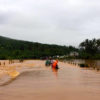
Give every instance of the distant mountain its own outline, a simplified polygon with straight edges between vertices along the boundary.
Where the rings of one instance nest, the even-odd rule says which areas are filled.
[[[0,59],[32,59],[44,57],[53,56],[60,55],[64,55],[68,54],[72,51],[77,51],[77,49],[71,46],[67,47],[68,46],[53,45],[43,44],[35,42],[31,42],[19,40],[11,39],[6,37],[0,36]]]

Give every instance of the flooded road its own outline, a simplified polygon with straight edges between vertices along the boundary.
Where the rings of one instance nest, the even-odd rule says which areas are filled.
[[[100,100],[100,72],[99,72],[92,70],[83,69],[78,67],[72,66],[66,63],[60,62],[59,65],[60,69],[58,71],[54,70],[53,70],[49,67],[45,67],[44,64],[46,62],[42,61],[32,61],[29,63],[38,63],[35,67],[31,68],[31,70],[21,73],[17,78],[7,85],[1,86],[0,87],[0,100],[62,100],[60,99],[65,100]]]

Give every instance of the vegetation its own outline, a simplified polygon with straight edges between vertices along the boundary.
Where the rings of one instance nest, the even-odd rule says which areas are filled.
[[[79,58],[88,59],[100,59],[100,39],[95,39],[89,40],[87,39],[81,43],[80,44],[80,53],[79,51],[80,55],[79,53]]]
[[[73,51],[77,51],[78,50],[74,47],[70,46],[69,47],[56,45],[52,45],[44,44],[33,42],[29,42],[25,41],[17,40],[12,39],[0,36],[0,59],[21,59],[19,60],[26,59],[32,59],[43,58],[51,56],[52,57],[59,55],[61,56],[63,55],[67,55],[71,52]]]
[[[67,46],[53,45],[43,44],[35,42],[30,42],[26,41],[16,40],[0,36],[0,59],[10,59],[8,60],[16,59],[20,59],[21,62],[24,59],[38,59],[43,58],[41,59],[48,57],[54,57],[58,56],[63,57],[63,56],[67,59],[79,58],[84,59],[100,59],[100,39],[95,39],[89,40],[87,39],[81,43],[80,43],[79,47],[81,48],[76,48],[72,46]],[[78,52],[78,56],[70,56],[71,52],[72,53],[74,52],[76,55]]]
[[[80,67],[89,67],[88,64],[79,64]]]

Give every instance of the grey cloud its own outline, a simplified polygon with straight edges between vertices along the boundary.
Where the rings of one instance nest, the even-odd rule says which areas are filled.
[[[65,45],[73,45],[77,46],[81,41],[87,38],[96,38],[100,37],[100,27],[99,29],[100,23],[100,1],[98,0],[53,0],[9,0],[1,0],[0,3],[0,23],[1,21],[0,30],[0,34],[6,36],[13,37],[11,38],[23,39],[31,41],[35,41],[45,43],[51,43]],[[3,25],[1,24],[6,23]],[[74,40],[73,38],[74,36]]]

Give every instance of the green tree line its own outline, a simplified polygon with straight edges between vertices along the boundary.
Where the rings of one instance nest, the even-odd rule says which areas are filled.
[[[81,43],[80,42],[79,48],[80,46],[79,53],[79,58],[88,59],[100,59],[100,39],[91,39],[93,40],[86,39],[86,40]]]
[[[51,57],[59,55],[60,56],[69,54],[72,51],[77,51],[78,49],[74,47],[70,46],[66,47],[68,46],[53,45],[43,44],[35,42],[31,42],[18,40],[8,38],[0,36],[0,59],[32,59],[43,58],[51,56]]]
[[[0,36],[0,59],[37,59],[49,57],[53,57],[58,55],[61,56],[66,55],[70,55],[71,52],[77,52],[80,54],[75,58],[88,59],[100,59],[100,39],[93,39],[91,40],[87,39],[81,43],[80,42],[79,48],[76,48],[72,46],[68,46],[52,45],[39,43],[35,42],[31,42],[19,40],[12,39],[5,37]]]

